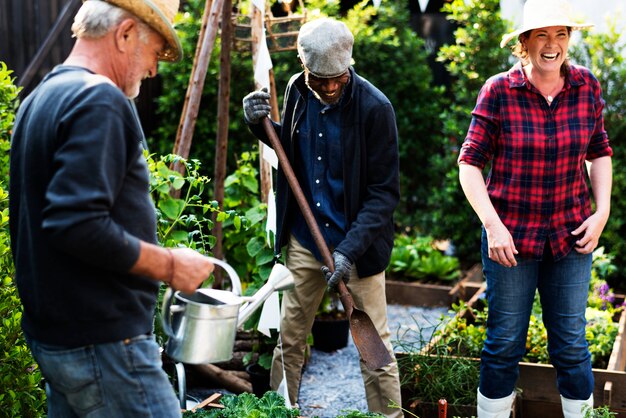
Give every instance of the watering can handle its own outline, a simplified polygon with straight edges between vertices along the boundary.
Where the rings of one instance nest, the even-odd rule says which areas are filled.
[[[161,311],[163,329],[167,336],[171,338],[176,338],[171,325],[171,307],[175,292],[168,286],[164,295],[162,305],[162,313]],[[224,261],[213,257],[207,257],[213,264],[221,267],[230,277],[233,289],[233,293],[241,297],[242,291],[240,279],[234,268]]]

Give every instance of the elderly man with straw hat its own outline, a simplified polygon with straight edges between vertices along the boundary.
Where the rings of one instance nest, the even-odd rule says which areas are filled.
[[[142,79],[156,76],[158,60],[175,61],[181,59],[181,46],[171,23],[178,9],[178,0],[87,0],[75,16],[72,29],[77,40],[66,61],[53,69],[23,102],[18,111],[11,144],[10,179],[10,227],[12,251],[16,268],[16,282],[24,309],[22,325],[26,339],[45,379],[49,417],[180,417],[180,406],[167,376],[162,370],[159,347],[152,332],[154,313],[160,283],[165,282],[175,289],[190,293],[211,274],[214,265],[207,258],[190,249],[165,249],[157,245],[155,210],[149,194],[149,179],[144,153],[145,138],[132,99],[138,95]]]
[[[323,263],[322,256],[290,189],[284,172],[279,165],[277,188],[277,222],[276,253],[287,247],[286,262],[295,279],[295,288],[284,293],[281,323],[282,352],[279,346],[274,353],[271,375],[272,388],[277,390],[285,374],[291,403],[297,402],[307,338],[326,288],[335,289],[341,279],[346,282],[356,306],[368,315],[393,359],[391,363],[379,369],[370,370],[361,362],[361,367],[369,410],[391,417],[403,417],[401,409],[388,408],[390,401],[400,402],[400,388],[397,364],[393,355],[386,313],[385,274],[393,244],[393,214],[399,198],[397,129],[393,107],[384,94],[354,71],[351,65],[354,37],[344,23],[326,17],[305,23],[300,29],[297,41],[298,55],[304,70],[292,77],[286,89],[282,121],[272,123],[312,209],[326,244],[332,253],[335,268],[333,274]],[[243,101],[245,119],[254,135],[269,145],[269,139],[260,122],[270,113],[269,94],[258,90],[246,96]]]
[[[529,319],[537,290],[542,304],[542,318],[547,330],[550,359],[555,368],[565,418],[584,417],[584,408],[592,408],[594,385],[590,355],[585,336],[585,315],[591,272],[592,255],[609,216],[612,176],[611,149],[605,129],[602,113],[604,105],[599,82],[587,68],[569,63],[567,55],[572,30],[587,28],[592,25],[577,22],[566,0],[528,0],[524,7],[523,24],[521,28],[502,37],[501,47],[516,38],[513,54],[521,60],[507,72],[491,77],[480,91],[470,126],[459,156],[460,181],[467,198],[483,224],[482,258],[487,284],[488,318],[486,339],[482,353],[478,403],[478,418],[508,418],[515,395],[514,387],[519,374],[518,364],[525,352]],[[491,166],[487,184],[483,179],[482,170],[489,162]],[[591,182],[592,194],[586,182]]]

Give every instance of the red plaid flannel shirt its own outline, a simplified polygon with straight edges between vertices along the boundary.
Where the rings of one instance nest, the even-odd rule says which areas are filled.
[[[556,261],[571,252],[577,238],[570,233],[592,214],[585,161],[612,155],[602,116],[604,104],[599,83],[589,70],[580,66],[570,65],[563,90],[555,97],[551,107],[538,90],[530,84],[519,62],[507,72],[499,74],[489,79],[480,91],[467,136],[462,146],[458,160],[482,169],[491,161],[490,171],[486,181],[488,193],[497,212],[512,236],[521,257],[541,259],[546,241],[549,242]]]

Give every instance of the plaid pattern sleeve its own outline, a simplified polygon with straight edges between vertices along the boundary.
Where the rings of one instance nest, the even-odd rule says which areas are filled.
[[[602,116],[604,104],[599,83],[589,70],[583,67],[570,65],[564,88],[549,105],[538,90],[529,83],[519,63],[507,72],[499,74],[489,79],[479,93],[466,139],[462,145],[458,161],[482,168],[491,163],[486,185],[493,205],[512,235],[521,257],[541,259],[546,241],[549,241],[554,256],[557,260],[568,254],[574,246],[576,238],[570,233],[592,214],[585,161],[612,155]]]

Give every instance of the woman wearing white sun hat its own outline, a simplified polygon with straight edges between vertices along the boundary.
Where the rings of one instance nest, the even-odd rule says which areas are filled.
[[[535,292],[539,291],[548,338],[551,361],[557,372],[557,382],[565,418],[582,417],[582,406],[593,406],[594,383],[589,352],[585,336],[585,313],[593,252],[609,216],[612,176],[611,151],[602,116],[604,104],[599,83],[588,69],[569,63],[567,57],[571,31],[593,26],[575,21],[570,5],[564,0],[529,0],[525,3],[522,28],[503,36],[501,47],[517,37],[512,53],[521,60],[507,72],[491,77],[480,91],[469,129],[458,159],[460,182],[468,200],[483,224],[482,257],[487,286],[488,315],[487,336],[481,358],[481,373],[478,394],[478,418],[508,418],[514,397],[514,387],[519,374],[518,363],[524,354],[529,320]],[[490,162],[491,168],[486,185],[481,170]],[[591,182],[595,209],[593,213],[587,179]]]

